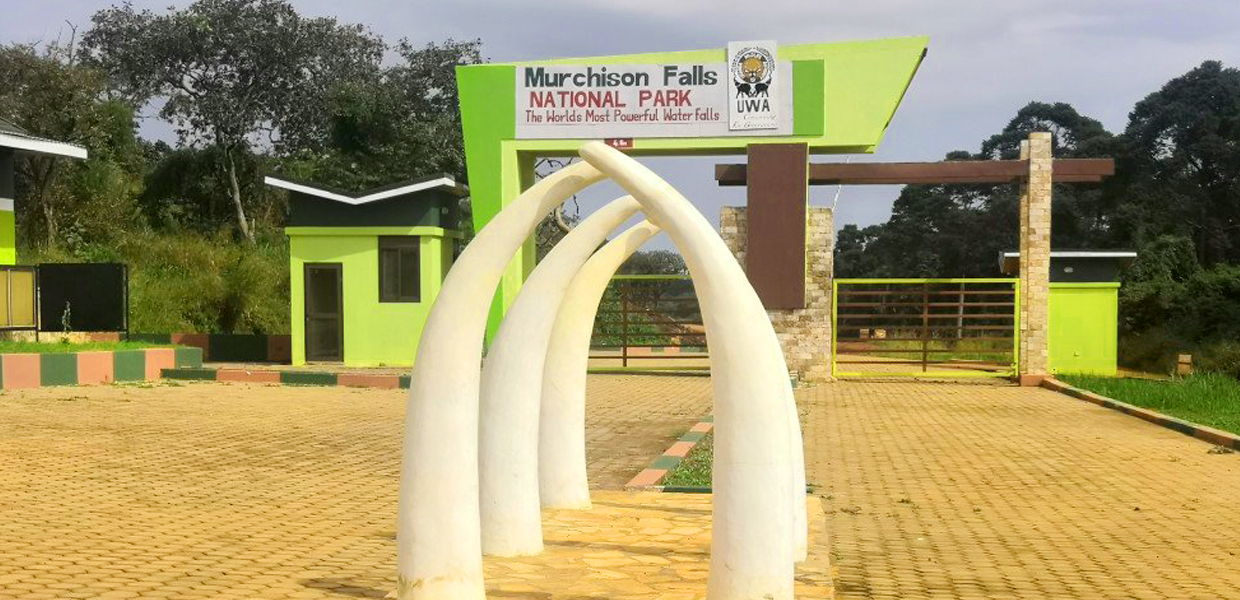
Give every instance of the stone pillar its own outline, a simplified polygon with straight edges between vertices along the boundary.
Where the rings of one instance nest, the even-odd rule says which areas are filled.
[[[1021,146],[1021,158],[1029,162],[1029,173],[1021,187],[1020,272],[1020,342],[1019,373],[1021,385],[1036,385],[1048,374],[1049,308],[1049,268],[1051,245],[1052,164],[1052,135],[1047,132],[1033,132]]]
[[[833,268],[833,215],[829,208],[809,207],[807,228],[806,257],[805,308],[796,309],[773,309],[767,310],[782,347],[789,370],[800,381],[830,381],[831,299]],[[723,207],[720,216],[720,234],[741,265],[746,266],[748,230],[745,207]]]

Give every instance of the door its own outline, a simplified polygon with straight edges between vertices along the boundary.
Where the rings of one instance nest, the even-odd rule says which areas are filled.
[[[307,361],[343,361],[342,265],[338,263],[311,263],[304,266],[305,314],[305,356]]]

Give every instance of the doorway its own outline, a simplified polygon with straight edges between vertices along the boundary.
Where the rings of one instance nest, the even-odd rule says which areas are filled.
[[[307,361],[343,361],[342,265],[338,263],[309,263],[304,265],[305,313],[305,356]]]

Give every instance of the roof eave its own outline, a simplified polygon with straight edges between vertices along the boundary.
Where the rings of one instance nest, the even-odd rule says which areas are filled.
[[[352,196],[327,190],[311,185],[292,181],[274,176],[266,176],[264,182],[268,185],[278,188],[352,205],[359,205],[371,202],[383,200],[402,195],[438,188],[448,189],[460,195],[468,195],[468,187],[455,181],[451,176],[445,176],[391,189],[360,196]]]
[[[23,152],[59,156],[84,160],[88,157],[88,151],[83,147],[72,144],[23,136],[0,132],[0,146]]]

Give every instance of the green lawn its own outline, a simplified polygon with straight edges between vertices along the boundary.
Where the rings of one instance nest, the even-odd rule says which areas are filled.
[[[664,478],[663,485],[668,486],[680,486],[707,487],[711,486],[711,469],[713,442],[713,433],[707,435],[697,443],[681,463]]]
[[[65,353],[87,351],[114,350],[129,350],[154,347],[159,347],[159,344],[133,341],[107,342],[89,342],[75,343],[18,341],[6,340],[0,342],[0,353]]]
[[[1116,400],[1157,411],[1195,423],[1240,434],[1240,382],[1225,375],[1213,374],[1198,374],[1183,379],[1163,380],[1136,379],[1079,375],[1062,375],[1056,377],[1072,386],[1091,391]]]

